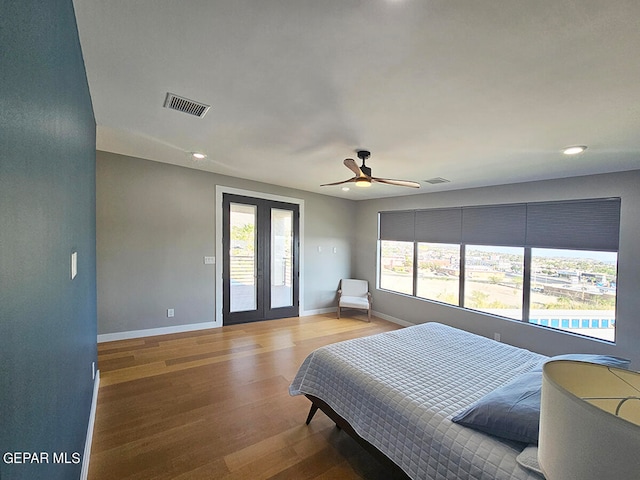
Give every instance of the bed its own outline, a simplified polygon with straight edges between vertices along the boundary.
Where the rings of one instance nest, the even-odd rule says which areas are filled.
[[[514,379],[538,368],[547,357],[437,323],[428,323],[394,331],[338,343],[317,349],[304,360],[289,389],[291,395],[305,395],[313,402],[307,424],[319,407],[338,424],[382,454],[412,479],[451,480],[461,479],[494,480],[541,480],[536,473],[521,466],[516,460],[526,444],[496,437],[452,422],[452,417],[484,396]]]

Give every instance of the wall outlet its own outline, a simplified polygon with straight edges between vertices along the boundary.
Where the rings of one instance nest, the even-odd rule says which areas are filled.
[[[171,309],[167,309],[167,317],[169,318],[174,317],[174,315],[175,313],[173,308],[169,308]]]
[[[501,342],[501,334],[499,333],[494,333],[494,340],[498,342]]]

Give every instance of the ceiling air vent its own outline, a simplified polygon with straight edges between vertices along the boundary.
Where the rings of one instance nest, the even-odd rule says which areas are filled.
[[[185,98],[168,92],[164,103],[164,107],[182,112],[203,118],[210,108],[210,105],[208,105]]]
[[[430,179],[424,180],[426,183],[433,184],[449,183],[451,181],[441,177],[436,177]]]

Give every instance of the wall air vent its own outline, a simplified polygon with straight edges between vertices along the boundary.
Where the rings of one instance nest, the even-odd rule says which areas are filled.
[[[171,93],[167,93],[164,104],[164,107],[182,112],[199,117],[200,118],[204,117],[210,108],[210,105],[208,105],[185,98]]]
[[[430,179],[424,180],[426,183],[433,184],[449,183],[451,181],[441,177],[436,177]]]

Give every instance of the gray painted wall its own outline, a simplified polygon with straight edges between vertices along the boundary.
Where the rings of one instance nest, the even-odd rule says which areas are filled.
[[[54,452],[83,454],[93,390],[92,363],[96,361],[95,210],[95,124],[71,0],[22,0],[2,2],[0,18],[0,398],[0,453],[20,451],[49,453],[51,462]],[[0,459],[0,477],[4,480],[65,479],[80,478],[81,464],[8,464]],[[78,251],[78,275],[73,281],[70,277],[70,257],[72,250]]]
[[[329,308],[335,305],[335,293],[340,278],[350,277],[352,270],[353,221],[356,205],[351,201],[125,156],[99,151],[97,155],[97,248],[98,334],[105,334],[213,322],[215,313],[215,269],[213,265],[204,265],[202,257],[215,255],[216,185],[304,200],[304,250],[303,254],[304,310],[308,311]],[[175,318],[167,318],[166,308],[175,308]]]
[[[367,278],[374,294],[374,310],[410,323],[438,321],[489,337],[500,332],[503,341],[548,355],[570,352],[608,353],[633,358],[635,368],[640,367],[640,320],[635,312],[640,311],[640,297],[636,293],[640,286],[640,219],[633,211],[640,211],[640,171],[583,177],[355,202],[98,151],[97,171],[98,285],[98,330],[100,334],[211,322],[215,313],[215,268],[203,264],[203,255],[215,255],[215,185],[303,199],[305,207],[304,244],[304,309],[310,311],[334,307],[336,286],[341,277]],[[423,208],[605,197],[622,197],[620,249],[619,254],[617,344],[612,345],[546,329],[382,291],[376,289],[377,213],[382,210]],[[176,318],[166,318],[166,308],[175,308]],[[331,253],[334,245],[339,253]]]
[[[631,358],[635,369],[640,369],[640,281],[640,170],[613,174],[599,175],[427,194],[358,202],[355,231],[358,246],[355,257],[355,276],[368,279],[372,286],[376,286],[377,215],[379,211],[538,201],[609,197],[622,197],[619,254],[617,311],[617,337],[615,345],[551,331],[544,328],[480,314],[423,300],[373,289],[374,309],[379,312],[415,324],[431,321],[438,321],[492,338],[495,332],[500,333],[502,341],[548,355],[577,352],[606,353]]]

